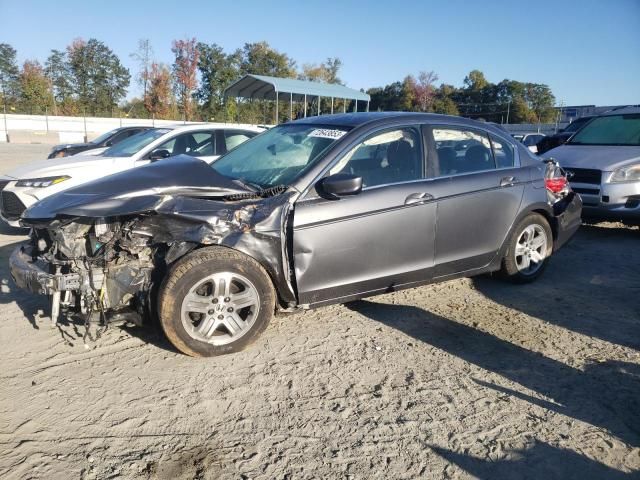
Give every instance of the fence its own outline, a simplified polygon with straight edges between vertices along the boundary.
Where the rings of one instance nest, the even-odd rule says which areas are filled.
[[[552,135],[569,124],[568,122],[563,122],[556,125],[555,123],[549,124],[502,124],[501,126],[505,128],[510,133],[514,134],[521,133],[531,133],[536,132],[541,133],[547,135]]]

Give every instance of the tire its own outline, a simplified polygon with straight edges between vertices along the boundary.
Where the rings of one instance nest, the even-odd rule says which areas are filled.
[[[545,269],[553,249],[553,236],[551,228],[545,217],[537,213],[530,213],[520,221],[512,231],[505,254],[502,260],[502,266],[501,273],[504,278],[514,283],[530,283],[539,277]]]
[[[208,247],[188,253],[171,267],[160,287],[158,302],[158,316],[163,330],[169,341],[181,352],[194,357],[209,357],[240,351],[252,342],[264,331],[275,312],[275,292],[270,278],[262,266],[249,256],[225,247]]]

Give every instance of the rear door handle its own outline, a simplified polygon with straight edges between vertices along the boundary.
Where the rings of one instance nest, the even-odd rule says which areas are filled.
[[[517,180],[517,178],[513,176],[506,176],[501,179],[500,184],[501,187],[511,186],[515,184]]]
[[[434,198],[431,194],[424,192],[417,192],[411,194],[406,197],[404,204],[407,205],[424,203],[434,199]]]

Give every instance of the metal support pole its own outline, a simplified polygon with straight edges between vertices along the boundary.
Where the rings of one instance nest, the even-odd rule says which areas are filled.
[[[307,96],[305,93],[304,98],[304,116],[306,119],[307,115]]]
[[[343,113],[346,113],[346,101],[348,100],[344,99],[343,100]]]
[[[335,113],[334,112],[334,99],[335,98],[331,97],[331,114]]]
[[[275,119],[275,125],[278,125],[279,121],[278,111],[279,109],[279,103],[278,92],[276,89],[275,93],[276,99]]]
[[[7,144],[8,143],[10,142],[7,124],[7,120],[6,103],[6,98],[4,98],[3,101],[4,121],[4,128],[6,140]]]
[[[290,121],[294,120],[293,119],[293,103],[292,92],[290,92]]]
[[[321,98],[322,97],[318,96],[318,103],[317,116],[320,116],[321,112]]]
[[[510,99],[508,102],[508,108],[507,112],[506,123],[509,124],[510,105],[511,101]]]
[[[88,140],[87,135],[86,116],[86,109],[83,109],[83,114],[84,132],[84,142],[86,143]]]
[[[367,103],[366,112],[369,112],[369,105],[370,101],[368,99]]]
[[[354,112],[357,112],[358,104],[358,100],[356,99],[354,99]]]
[[[45,119],[46,133],[49,133],[48,116],[48,106],[45,106]]]

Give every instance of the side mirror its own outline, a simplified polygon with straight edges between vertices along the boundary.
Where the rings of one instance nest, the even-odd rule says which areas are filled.
[[[171,155],[169,151],[165,149],[160,149],[152,151],[149,157],[150,160],[153,161],[162,159],[167,158]]]
[[[362,177],[344,173],[338,173],[322,179],[319,183],[319,190],[332,198],[338,198],[342,196],[356,195],[362,191]]]

